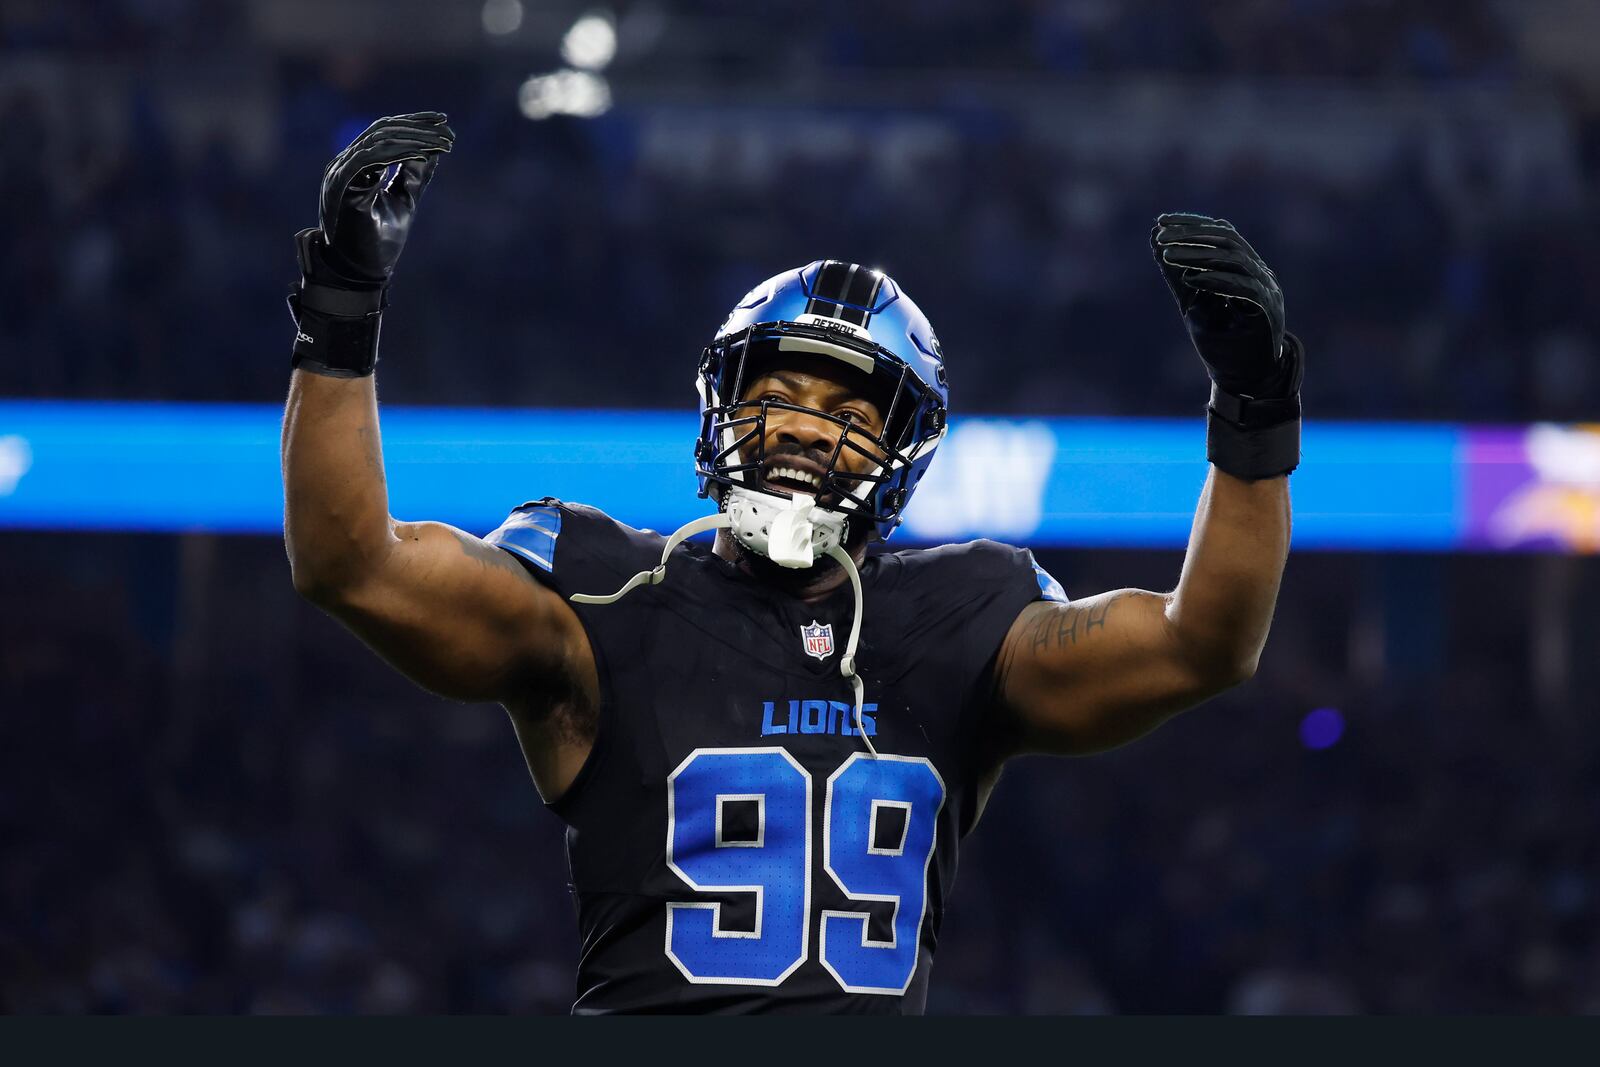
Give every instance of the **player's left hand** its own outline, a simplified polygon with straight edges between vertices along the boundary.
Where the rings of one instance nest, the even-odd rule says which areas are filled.
[[[1294,391],[1292,360],[1284,357],[1285,328],[1283,295],[1272,270],[1228,221],[1195,214],[1171,213],[1160,215],[1150,233],[1151,250],[1178,304],[1193,344],[1216,385],[1234,396],[1283,397]]]

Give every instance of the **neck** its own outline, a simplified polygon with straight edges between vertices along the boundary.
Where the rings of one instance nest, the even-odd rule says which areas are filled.
[[[828,557],[819,558],[811,568],[785,568],[752,551],[740,543],[728,529],[718,530],[713,548],[715,555],[734,564],[742,573],[777,588],[791,596],[806,602],[820,600],[848,582],[848,577],[838,563]],[[865,559],[865,538],[857,538],[843,547],[859,568]]]

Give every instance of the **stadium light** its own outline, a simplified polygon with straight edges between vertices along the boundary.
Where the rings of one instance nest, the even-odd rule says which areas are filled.
[[[608,66],[617,52],[617,37],[615,24],[610,13],[606,11],[592,11],[584,14],[569,28],[562,41],[561,54],[564,61],[575,68],[598,72]]]
[[[589,119],[604,114],[611,106],[612,101],[609,83],[601,76],[587,71],[562,70],[551,74],[532,76],[523,83],[518,94],[519,107],[523,115],[532,120],[541,120],[557,115],[570,115]]]
[[[521,26],[524,13],[523,5],[520,0],[485,0],[481,14],[483,28],[489,35],[504,36],[516,32]]]

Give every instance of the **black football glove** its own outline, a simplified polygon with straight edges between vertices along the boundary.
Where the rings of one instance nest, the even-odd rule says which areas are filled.
[[[1208,458],[1221,469],[1244,478],[1255,479],[1287,473],[1298,466],[1302,349],[1298,339],[1284,328],[1284,299],[1275,274],[1229,222],[1196,214],[1174,213],[1160,215],[1150,233],[1151,250],[1179,307],[1192,342],[1213,381],[1208,433]]]
[[[455,137],[441,112],[424,112],[378,119],[327,165],[323,174],[318,227],[302,230],[296,237],[302,278],[289,300],[298,329],[292,365],[336,376],[358,376],[370,373],[376,362],[378,324],[388,284],[414,220],[417,204],[441,157],[451,149]]]

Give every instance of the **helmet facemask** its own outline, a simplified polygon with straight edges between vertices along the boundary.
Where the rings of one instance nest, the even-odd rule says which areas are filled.
[[[696,460],[703,495],[713,495],[724,509],[774,514],[797,508],[796,499],[810,495],[813,521],[830,530],[837,528],[837,541],[848,541],[855,531],[883,536],[899,522],[910,478],[920,476],[915,442],[926,439],[933,423],[943,430],[943,409],[906,365],[885,358],[871,346],[824,327],[785,322],[758,324],[708,346],[701,362],[702,425]],[[780,400],[739,399],[772,365],[782,365],[792,354],[835,358],[863,374],[869,398],[884,415],[879,432],[847,419]],[[797,412],[837,427],[831,454],[821,457],[813,450],[769,447],[768,414],[786,411]],[[788,455],[804,455],[803,468],[821,481],[808,491],[791,485],[789,493],[768,484],[769,473]],[[766,546],[756,544],[767,531],[755,529],[746,537],[735,524],[738,540],[767,556]],[[819,551],[825,548],[826,537],[815,544]]]

